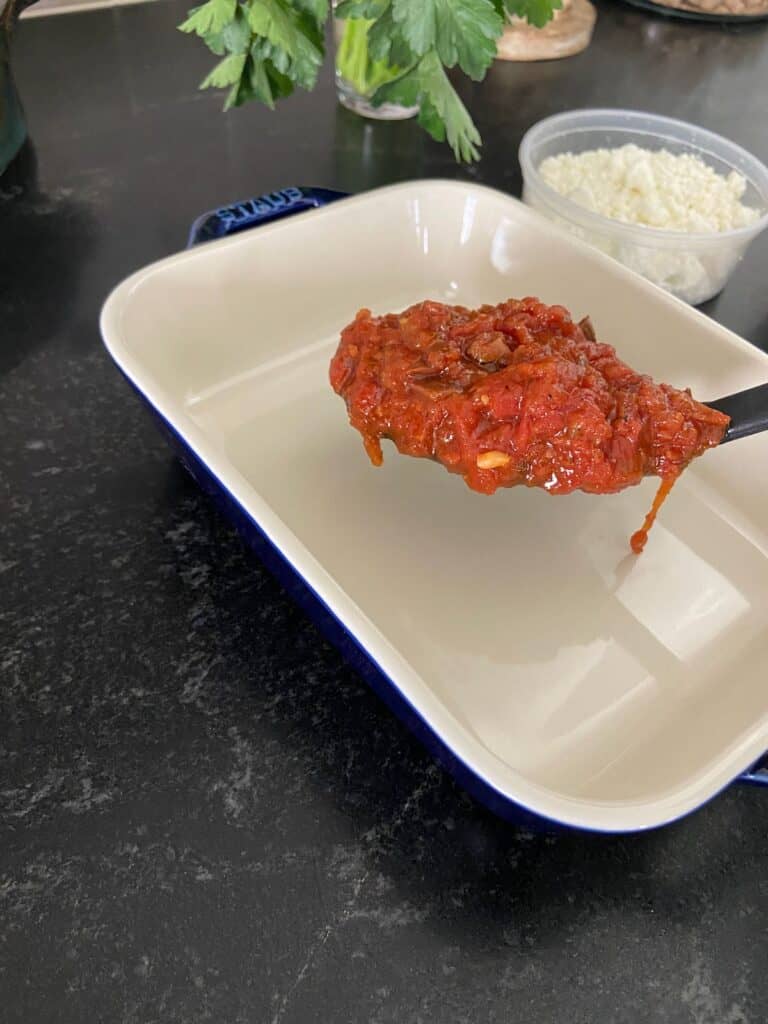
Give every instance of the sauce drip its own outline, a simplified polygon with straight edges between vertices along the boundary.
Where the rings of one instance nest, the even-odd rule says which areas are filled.
[[[669,494],[677,478],[673,476],[663,479],[657,491],[651,508],[644,520],[643,526],[633,534],[630,540],[630,545],[633,552],[638,555],[642,552],[648,539],[648,534],[654,523],[657,515],[663,503]]]

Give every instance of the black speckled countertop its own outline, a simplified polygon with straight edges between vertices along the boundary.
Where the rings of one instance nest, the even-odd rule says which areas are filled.
[[[328,74],[315,94],[290,99],[276,116],[256,107],[222,117],[217,97],[195,91],[209,61],[201,48],[173,31],[186,5],[163,2],[22,22],[15,43],[16,70],[35,144],[2,183],[0,226],[0,1017],[5,1024],[198,1024],[302,1024],[308,1022],[595,1024],[763,1024],[768,1018],[768,792],[734,787],[693,817],[656,833],[620,838],[530,835],[500,822],[463,794],[320,637],[182,472],[100,345],[96,317],[105,294],[127,272],[183,246],[188,226],[201,210],[296,182],[354,190],[409,177],[466,175],[516,193],[520,184],[515,152],[523,129],[543,115],[573,106],[611,103],[671,113],[725,133],[767,159],[768,29],[724,30],[657,19],[619,5],[601,5],[595,41],[587,54],[561,63],[494,66],[485,84],[464,89],[485,136],[485,159],[475,170],[461,170],[413,124],[369,124],[336,107]],[[768,348],[764,237],[708,312]]]

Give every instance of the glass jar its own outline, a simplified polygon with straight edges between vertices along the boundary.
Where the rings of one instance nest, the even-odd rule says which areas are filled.
[[[338,100],[342,105],[361,116],[381,120],[402,120],[415,116],[419,110],[419,106],[405,106],[395,103],[373,104],[370,99],[379,87],[397,77],[401,73],[400,69],[389,67],[385,62],[371,60],[368,50],[368,31],[373,22],[360,19],[348,20],[334,19],[335,63],[335,77]],[[334,9],[338,3],[334,0]]]

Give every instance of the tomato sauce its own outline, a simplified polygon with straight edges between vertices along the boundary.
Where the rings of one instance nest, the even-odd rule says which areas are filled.
[[[729,417],[694,400],[689,391],[657,383],[621,362],[612,346],[598,341],[588,317],[576,324],[563,306],[547,306],[532,297],[472,310],[428,300],[399,313],[376,317],[364,308],[344,330],[329,370],[332,387],[346,402],[351,424],[361,432],[367,453],[376,466],[382,463],[381,439],[388,437],[402,454],[435,459],[477,491],[490,495],[499,488],[522,484],[562,495],[577,490],[598,494],[616,492],[652,474],[662,478],[663,489],[645,526],[633,538],[633,550],[640,551],[656,511],[675,479],[693,458],[722,441]]]

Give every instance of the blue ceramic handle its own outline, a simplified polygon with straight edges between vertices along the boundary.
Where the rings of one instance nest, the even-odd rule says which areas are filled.
[[[313,208],[318,208],[347,197],[347,193],[323,188],[301,187],[289,187],[229,205],[203,214],[194,221],[190,230],[187,248],[209,241],[223,238],[235,233],[268,223]]]
[[[751,768],[738,777],[737,781],[755,785],[761,785],[768,786],[768,752],[763,757],[758,760]]]

